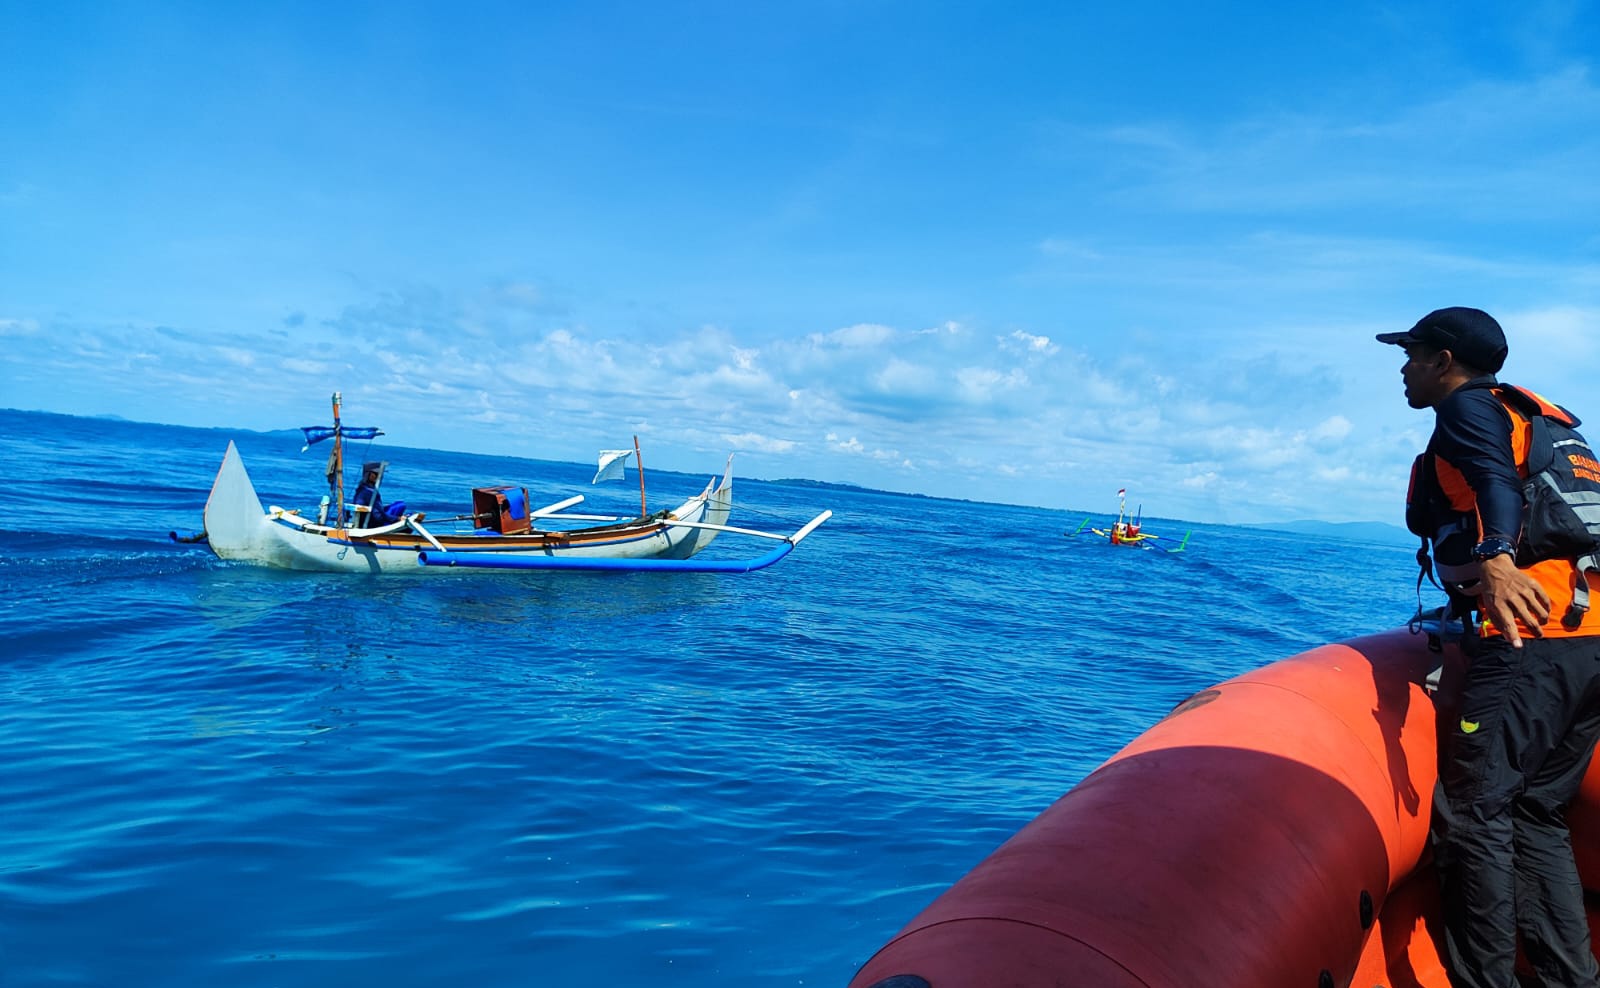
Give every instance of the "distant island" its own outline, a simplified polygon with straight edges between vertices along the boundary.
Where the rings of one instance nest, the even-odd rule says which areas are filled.
[[[1416,547],[1417,539],[1402,527],[1382,522],[1329,522],[1314,520],[1244,524],[1237,527],[1277,531],[1380,545]],[[971,499],[868,487],[853,483],[789,477],[777,479],[750,477],[749,480],[799,488],[869,494],[877,494],[967,505],[997,505],[1066,513],[1074,517],[1097,512],[1004,502],[990,502]],[[76,415],[39,410],[0,408],[0,413],[45,416],[95,421],[132,426],[153,426],[209,433],[248,433],[298,441],[302,438],[300,429],[286,428],[262,431],[233,427],[185,426],[133,421],[116,414]],[[423,452],[443,452],[507,460],[522,460],[533,463],[559,463],[570,466],[589,466],[575,461],[544,460],[535,457],[406,446],[390,443],[387,448]],[[660,470],[659,473],[698,476],[692,472]],[[1204,522],[1182,522],[1178,519],[1157,519],[1188,524],[1209,524]]]
[[[850,483],[822,481],[800,478],[781,478],[764,482],[786,485],[824,489],[834,489],[852,491],[870,491],[874,489]]]
[[[894,496],[966,504],[1005,504],[1005,502],[988,502],[969,499],[904,491],[898,491],[867,487],[851,483],[813,480],[801,478],[786,478],[778,479],[752,478],[767,483],[824,490],[874,494],[886,494]],[[1027,505],[1008,505],[1018,507],[1039,507]]]
[[[1310,520],[1263,523],[1247,525],[1242,527],[1273,530],[1377,544],[1416,547],[1418,538],[1400,526],[1379,522],[1329,522]]]

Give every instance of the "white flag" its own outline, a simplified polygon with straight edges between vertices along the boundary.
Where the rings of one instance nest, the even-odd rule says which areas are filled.
[[[627,458],[632,455],[633,450],[602,450],[599,455],[597,474],[590,483],[594,484],[604,480],[622,479]]]

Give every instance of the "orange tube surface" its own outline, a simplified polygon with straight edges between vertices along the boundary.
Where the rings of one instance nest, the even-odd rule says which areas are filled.
[[[1439,957],[1438,895],[1426,848],[1436,769],[1435,703],[1420,685],[1442,656],[1427,649],[1426,638],[1400,630],[1315,649],[1224,682],[1185,701],[1037,817],[924,910],[860,969],[851,988],[960,988],[983,985],[1104,988],[1266,988],[1361,985],[1448,987]],[[1600,877],[1600,773],[1590,771],[1573,824],[1586,884]],[[1461,656],[1452,647],[1445,654],[1458,675]]]

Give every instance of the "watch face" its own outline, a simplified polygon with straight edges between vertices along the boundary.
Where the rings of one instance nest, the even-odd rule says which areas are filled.
[[[1485,560],[1498,555],[1514,553],[1515,548],[1509,541],[1497,538],[1482,540],[1474,548],[1472,553],[1475,559]]]

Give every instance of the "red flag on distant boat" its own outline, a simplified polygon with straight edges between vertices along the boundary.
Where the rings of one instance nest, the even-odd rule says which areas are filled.
[[[1124,497],[1126,493],[1126,488],[1122,489],[1119,489],[1118,494],[1119,498]]]

